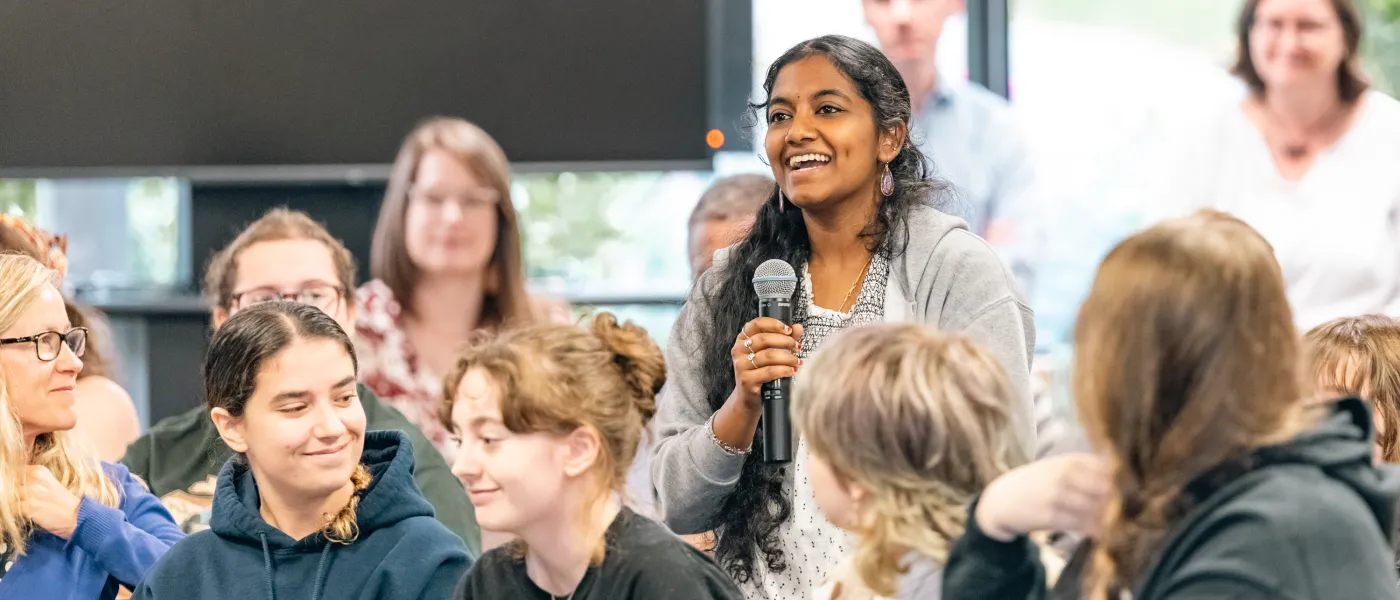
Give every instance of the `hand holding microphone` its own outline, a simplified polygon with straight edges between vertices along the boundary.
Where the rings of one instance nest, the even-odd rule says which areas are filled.
[[[746,408],[758,413],[762,407],[762,384],[794,376],[801,362],[795,355],[802,332],[801,324],[790,327],[775,319],[760,317],[747,322],[736,339],[731,351],[736,382],[736,394]],[[753,362],[749,361],[749,353],[754,355]]]
[[[731,350],[736,380],[736,394],[750,412],[760,412],[763,431],[763,458],[765,462],[785,463],[792,460],[793,435],[790,414],[790,379],[797,371],[801,362],[796,356],[802,327],[788,325],[792,320],[792,298],[798,285],[794,269],[784,261],[774,259],[765,262],[756,269],[753,282],[759,301],[759,317],[745,324]]]

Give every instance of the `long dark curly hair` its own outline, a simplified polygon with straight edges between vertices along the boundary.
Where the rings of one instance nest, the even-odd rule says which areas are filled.
[[[757,265],[769,259],[782,259],[800,270],[808,261],[811,249],[802,211],[790,205],[785,211],[779,208],[780,189],[775,186],[746,238],[733,249],[725,268],[710,276],[720,280],[705,300],[714,309],[708,326],[701,332],[702,364],[701,376],[711,410],[720,409],[735,387],[730,351],[735,337],[745,323],[757,317],[757,297],[750,280]],[[760,553],[768,571],[779,572],[788,567],[777,537],[778,526],[791,517],[792,500],[783,493],[784,468],[762,462],[762,423],[735,490],[725,501],[716,523],[719,534],[715,550],[716,559],[737,581],[746,582],[753,578],[755,561]],[[870,45],[848,37],[831,35],[805,41],[788,50],[769,67],[764,83],[765,101],[749,105],[754,115],[766,111],[776,77],[784,67],[810,56],[822,56],[852,81],[873,110],[876,132],[909,126],[912,110],[909,90],[896,69],[880,51]],[[930,178],[932,164],[907,136],[898,154],[889,165],[895,182],[894,193],[881,202],[873,219],[863,233],[872,251],[883,246],[894,255],[903,251],[903,243],[885,244],[887,238],[904,230],[909,212],[917,205],[939,206],[945,185]]]

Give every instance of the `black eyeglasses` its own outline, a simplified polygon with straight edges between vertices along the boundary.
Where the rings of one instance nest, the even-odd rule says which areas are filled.
[[[27,343],[34,343],[37,357],[42,361],[51,361],[57,358],[63,345],[67,345],[76,357],[81,358],[85,353],[88,335],[88,329],[84,327],[76,327],[65,333],[50,331],[30,336],[14,338],[0,339],[0,345],[5,345]]]
[[[297,292],[285,293],[273,288],[260,288],[232,295],[232,303],[235,308],[242,308],[266,302],[281,300],[296,302],[313,306],[329,314],[336,308],[336,304],[345,292],[338,286],[327,284],[313,284],[305,287]]]

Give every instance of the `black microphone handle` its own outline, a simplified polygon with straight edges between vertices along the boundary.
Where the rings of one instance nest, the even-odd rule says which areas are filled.
[[[770,463],[787,463],[793,460],[793,431],[790,412],[790,400],[791,378],[783,378],[765,383],[761,387],[762,411],[761,421],[763,434],[763,461]],[[759,313],[761,317],[773,318],[787,325],[792,323],[792,299],[777,299],[760,299]]]
[[[789,393],[791,386],[789,377],[762,384],[762,402],[763,460],[768,463],[787,463],[793,460],[793,431],[791,422]]]

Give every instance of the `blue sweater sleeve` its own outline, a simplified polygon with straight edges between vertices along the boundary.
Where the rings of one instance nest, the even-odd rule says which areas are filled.
[[[96,564],[124,585],[134,587],[164,553],[184,536],[172,517],[156,497],[151,493],[123,467],[105,464],[108,474],[121,489],[122,500],[120,509],[108,507],[87,497],[81,499],[76,528],[70,542],[91,556]]]

